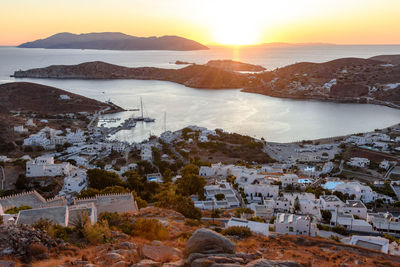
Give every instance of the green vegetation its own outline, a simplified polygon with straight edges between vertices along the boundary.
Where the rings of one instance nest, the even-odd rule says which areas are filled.
[[[121,185],[124,183],[116,173],[98,169],[91,169],[87,171],[87,175],[90,187],[93,188],[101,190],[107,187],[112,186]]]
[[[149,240],[164,240],[168,239],[169,235],[168,229],[158,220],[156,219],[139,219],[134,222],[132,232],[131,234],[134,236],[139,236],[145,238]]]
[[[247,214],[254,214],[254,211],[252,209],[248,208],[237,208],[235,211],[235,217],[240,218],[242,213]]]
[[[374,191],[381,194],[387,195],[393,198],[393,199],[397,199],[396,195],[390,186],[390,181],[385,181],[383,187],[374,186],[372,183],[367,183],[371,188]]]
[[[211,213],[211,218],[220,218],[221,216],[221,210],[219,209],[214,209]]]
[[[194,194],[198,195],[200,199],[204,199],[204,187],[206,184],[206,182],[204,178],[199,176],[198,173],[199,173],[199,169],[196,165],[190,164],[188,164],[183,168],[181,172],[182,174],[182,178],[178,179],[176,183],[178,190],[181,194],[185,196],[189,196]]]
[[[225,199],[225,195],[223,193],[220,193],[215,195],[214,196],[217,201],[220,201]]]
[[[3,212],[6,214],[17,214],[20,212],[18,211],[24,210],[28,210],[33,208],[31,207],[26,205],[22,205],[24,206],[16,207],[9,208]]]
[[[234,236],[240,238],[247,238],[252,236],[252,232],[251,231],[248,227],[240,226],[232,226],[223,230],[222,233],[224,235],[230,236]]]
[[[258,216],[253,216],[255,217],[252,217],[247,220],[252,221],[263,223],[266,223],[266,219]]]
[[[324,223],[328,223],[329,224],[332,217],[332,215],[331,211],[327,210],[321,210],[321,213],[322,219]]]

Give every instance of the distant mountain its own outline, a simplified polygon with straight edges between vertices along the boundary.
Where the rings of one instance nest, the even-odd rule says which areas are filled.
[[[17,47],[24,48],[36,48],[59,49],[86,49],[109,50],[176,50],[180,51],[201,50],[205,50],[209,48],[195,41],[177,36],[147,37],[138,37],[116,32],[105,32],[103,33],[91,33],[83,34],[61,33],[56,34],[47,38],[21,44]]]

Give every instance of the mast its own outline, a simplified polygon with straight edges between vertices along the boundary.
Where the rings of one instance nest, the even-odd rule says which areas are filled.
[[[143,110],[142,97],[140,97],[141,107],[141,119],[143,119]]]
[[[166,112],[164,112],[164,132],[166,132]]]

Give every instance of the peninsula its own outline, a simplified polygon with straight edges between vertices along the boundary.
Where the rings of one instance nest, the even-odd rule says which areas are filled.
[[[133,36],[117,32],[92,33],[78,34],[74,34],[65,32],[56,34],[44,39],[41,39],[19,45],[20,48],[36,48],[59,49],[85,49],[108,50],[175,50],[179,51],[202,50],[208,49],[209,48],[195,41],[177,36],[147,37],[141,37]]]
[[[261,66],[251,65],[251,73],[242,73],[235,70],[243,70],[244,65],[248,71],[248,64],[232,61],[210,61],[204,65],[193,64],[179,69],[167,69],[147,67],[131,68],[100,62],[92,62],[75,65],[57,65],[24,71],[16,71],[13,76],[17,78],[47,78],[70,79],[128,79],[161,80],[175,82],[193,88],[216,89],[233,89],[242,88],[244,92],[257,93],[277,97],[299,99],[311,99],[325,101],[332,101],[358,103],[370,103],[400,108],[400,65],[396,64],[398,56],[379,56],[374,59],[352,58],[342,58],[323,63],[301,62],[270,71],[255,72],[254,70],[261,70]]]

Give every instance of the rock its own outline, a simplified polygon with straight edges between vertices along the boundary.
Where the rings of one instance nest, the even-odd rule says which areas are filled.
[[[121,243],[118,245],[122,248],[128,249],[132,249],[136,248],[136,245],[135,244],[131,242],[126,241]]]
[[[112,267],[126,267],[130,266],[130,263],[125,261],[120,261],[112,265]]]
[[[195,231],[192,236],[188,239],[186,246],[185,254],[189,255],[193,253],[213,254],[220,253],[226,253],[233,254],[236,247],[234,243],[227,238],[220,234],[208,229],[203,228]]]
[[[96,265],[91,263],[87,264],[82,267],[96,267]]]
[[[109,252],[109,253],[102,255],[96,258],[97,261],[100,261],[108,263],[110,262],[113,263],[124,260],[125,258],[121,255],[117,253],[113,252]]]
[[[162,265],[162,263],[153,261],[151,260],[146,259],[144,260],[143,260],[136,264],[136,267],[161,267]]]
[[[0,260],[0,267],[15,267],[15,263],[11,261]]]
[[[195,260],[190,264],[190,267],[207,267],[211,266],[216,263],[215,262],[206,258],[199,258]]]
[[[182,252],[176,248],[165,246],[161,243],[155,243],[159,245],[144,245],[142,249],[142,255],[147,258],[158,262],[163,262],[176,261],[182,258]]]
[[[162,267],[180,267],[184,265],[184,261],[183,260],[179,260],[179,261],[164,263]]]
[[[216,263],[212,265],[210,266],[212,267],[242,267],[242,265],[233,263]]]
[[[264,259],[260,259],[251,262],[246,265],[246,267],[301,267],[301,265],[295,262],[289,261],[277,261]]]

